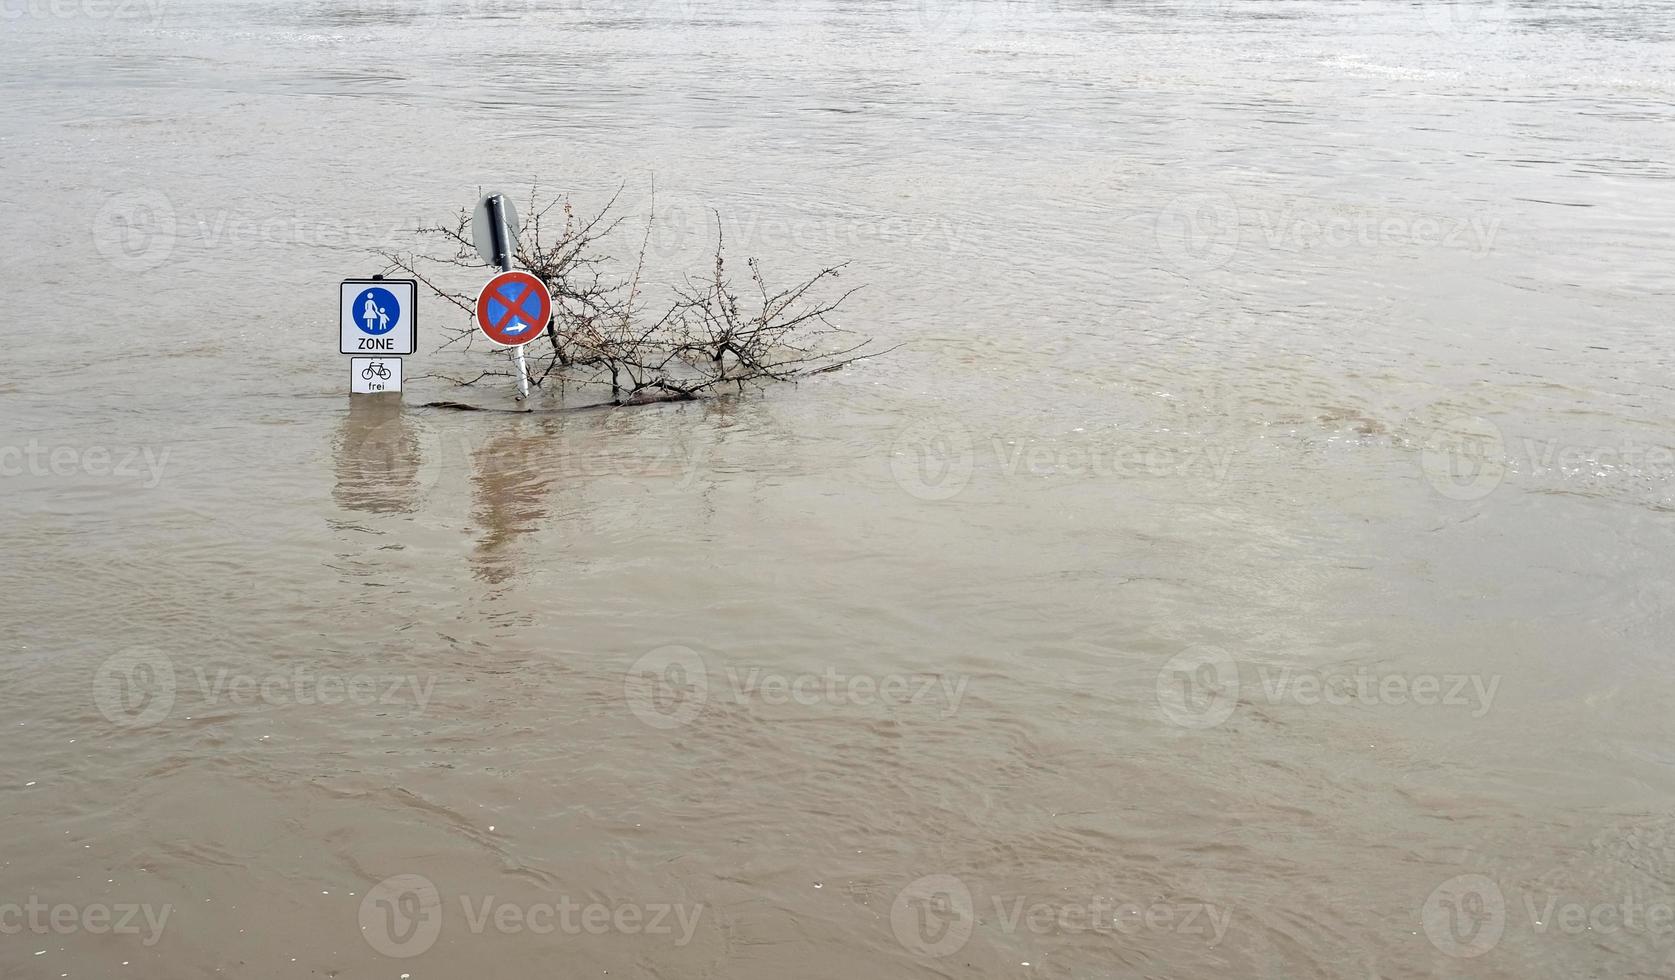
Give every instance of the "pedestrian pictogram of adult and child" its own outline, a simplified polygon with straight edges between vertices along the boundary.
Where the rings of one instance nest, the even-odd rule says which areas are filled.
[[[389,291],[375,287],[367,290],[360,297],[357,318],[360,327],[366,334],[381,335],[389,332],[400,319],[400,308],[394,296]]]

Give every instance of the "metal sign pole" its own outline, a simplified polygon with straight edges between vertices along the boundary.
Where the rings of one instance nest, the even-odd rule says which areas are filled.
[[[512,268],[512,238],[505,215],[505,203],[502,195],[496,194],[488,197],[488,204],[495,262],[500,272],[509,272]],[[513,357],[517,375],[518,401],[527,399],[529,382],[524,345],[520,344],[514,348]]]

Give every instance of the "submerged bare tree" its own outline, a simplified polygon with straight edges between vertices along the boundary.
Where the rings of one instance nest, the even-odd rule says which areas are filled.
[[[614,405],[692,399],[712,392],[823,373],[880,353],[870,341],[836,325],[830,317],[855,290],[837,290],[836,282],[847,263],[827,267],[786,289],[770,288],[757,258],[748,259],[750,285],[742,297],[729,272],[718,214],[713,264],[701,278],[687,277],[662,304],[648,300],[646,257],[653,223],[648,217],[633,267],[619,271],[606,243],[621,234],[626,218],[616,214],[616,196],[590,217],[579,216],[565,197],[542,204],[532,191],[528,220],[519,237],[513,265],[543,279],[553,297],[553,312],[544,336],[526,346],[527,369],[533,386],[598,390]],[[421,234],[439,240],[452,254],[384,253],[392,268],[412,276],[465,313],[443,346],[470,349],[481,337],[472,324],[476,295],[447,286],[448,267],[483,268],[470,236],[471,212],[462,209],[455,223],[420,229]],[[516,377],[509,356],[503,366],[479,370],[473,377],[443,375],[459,385],[470,385],[489,377]]]

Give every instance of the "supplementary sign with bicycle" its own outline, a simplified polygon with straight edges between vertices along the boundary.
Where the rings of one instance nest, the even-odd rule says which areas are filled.
[[[357,394],[370,394],[390,391],[397,392],[401,391],[402,373],[402,360],[398,358],[371,358],[353,357],[351,361],[351,392]]]

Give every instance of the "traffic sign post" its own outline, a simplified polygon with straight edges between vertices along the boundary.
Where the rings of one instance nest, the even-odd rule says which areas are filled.
[[[340,353],[356,355],[383,355],[391,357],[414,354],[416,346],[416,280],[352,279],[341,282],[340,290]]]
[[[485,262],[498,268],[501,273],[491,279],[479,295],[475,313],[479,328],[492,342],[512,347],[517,380],[517,398],[521,401],[528,396],[529,380],[524,346],[544,329],[551,313],[551,299],[544,283],[530,274],[511,271],[519,228],[517,214],[509,198],[502,194],[490,194],[482,198],[474,212],[472,222],[474,244]]]

